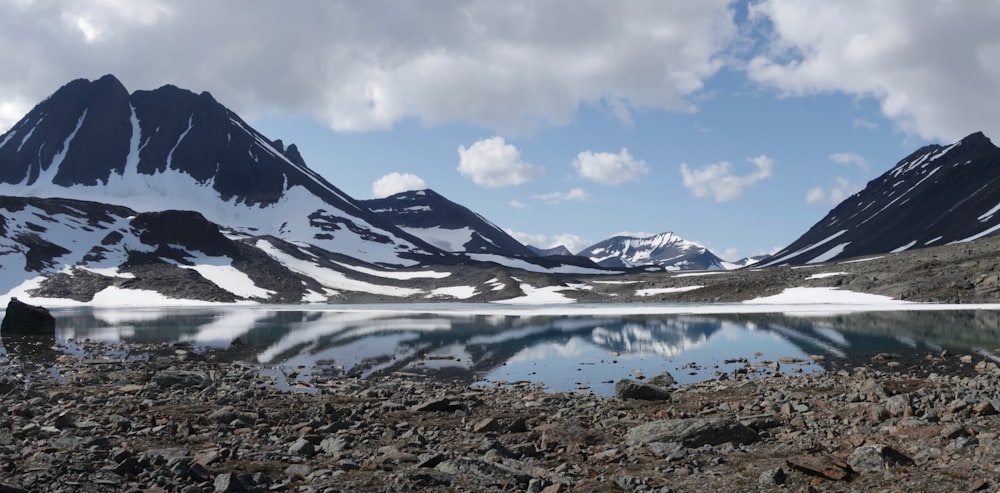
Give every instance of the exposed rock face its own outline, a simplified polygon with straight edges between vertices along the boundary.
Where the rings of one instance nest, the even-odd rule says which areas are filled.
[[[844,200],[794,242],[765,261],[760,266],[807,264],[963,242],[994,234],[1000,227],[1000,150],[980,131],[948,146],[932,145],[921,148],[902,160],[891,169],[872,181],[861,191]]]
[[[38,335],[49,336],[54,335],[56,323],[54,318],[48,310],[43,307],[26,304],[13,297],[8,303],[0,331],[1,334],[32,335]]]

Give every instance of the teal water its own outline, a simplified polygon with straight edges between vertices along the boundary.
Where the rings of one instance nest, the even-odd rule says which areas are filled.
[[[703,315],[534,315],[530,312],[475,314],[468,305],[434,305],[435,313],[380,311],[378,307],[273,307],[263,306],[151,309],[117,309],[68,308],[52,310],[57,319],[56,351],[73,352],[74,342],[88,340],[136,343],[185,343],[224,348],[241,358],[267,366],[297,370],[305,379],[311,375],[367,377],[387,372],[417,372],[467,380],[539,382],[552,390],[580,390],[609,395],[616,379],[670,372],[681,384],[717,377],[720,372],[730,372],[748,363],[764,367],[780,358],[804,360],[779,366],[784,373],[820,372],[833,363],[864,359],[879,353],[935,353],[947,349],[954,353],[978,353],[988,359],[1000,348],[1000,312],[983,310],[869,312],[837,315],[733,314]]]

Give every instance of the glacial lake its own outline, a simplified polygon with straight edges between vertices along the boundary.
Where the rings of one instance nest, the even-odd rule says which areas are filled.
[[[623,378],[652,377],[666,370],[681,384],[715,378],[743,367],[768,374],[777,365],[782,373],[795,374],[853,367],[880,354],[912,366],[930,354],[973,354],[976,361],[997,359],[1000,348],[1000,310],[881,311],[832,314],[815,313],[614,314],[614,310],[536,310],[498,310],[488,305],[448,305],[288,306],[249,306],[178,308],[53,308],[57,323],[54,352],[78,353],[81,341],[96,340],[112,343],[185,343],[195,347],[226,348],[227,354],[300,379],[342,377],[371,377],[393,372],[419,373],[474,382],[537,382],[554,391],[581,391],[612,395],[614,381]],[[4,340],[4,352],[11,350],[11,340]]]

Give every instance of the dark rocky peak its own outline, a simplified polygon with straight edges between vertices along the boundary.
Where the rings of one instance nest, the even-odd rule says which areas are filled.
[[[1000,150],[982,132],[977,132],[949,145],[927,145],[912,153],[880,176],[870,181],[864,189],[841,202],[802,236],[762,264],[770,265],[818,263],[860,256],[904,251],[919,248],[973,240],[1000,232]]]
[[[191,251],[199,251],[211,256],[235,256],[237,251],[235,244],[220,231],[219,226],[207,220],[202,214],[192,211],[169,210],[167,211],[142,213],[135,216],[130,223],[142,243],[162,249],[168,249],[181,246]]]
[[[122,170],[131,133],[128,91],[115,77],[107,75],[95,81],[80,79],[68,83],[34,108],[0,139],[0,182],[34,184],[42,175],[50,175],[50,182],[65,186],[76,184],[94,185],[99,181],[106,181],[111,169]]]
[[[529,249],[530,249],[538,255],[541,256],[573,256],[573,253],[564,246],[562,245],[558,245],[554,247],[548,248],[541,248],[535,247],[531,245],[527,245]]]

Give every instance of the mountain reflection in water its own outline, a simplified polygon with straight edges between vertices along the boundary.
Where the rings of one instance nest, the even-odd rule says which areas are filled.
[[[340,311],[334,308],[244,307],[157,309],[56,309],[57,341],[85,339],[134,343],[183,342],[226,348],[244,359],[265,365],[304,369],[299,373],[360,376],[396,371],[428,373],[450,378],[541,382],[552,390],[588,390],[610,395],[614,380],[669,371],[681,384],[703,380],[744,366],[727,360],[745,359],[751,364],[787,358],[802,359],[807,363],[782,365],[782,372],[822,372],[821,366],[807,362],[815,354],[828,360],[863,357],[882,352],[994,350],[1000,346],[1000,317],[993,311],[925,311],[875,312],[813,317],[774,314],[583,316],[479,315],[459,312],[426,314],[385,311]]]

